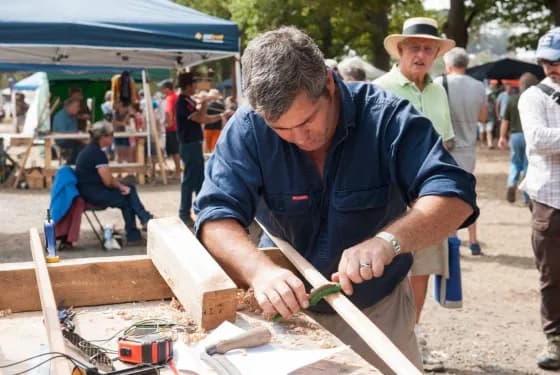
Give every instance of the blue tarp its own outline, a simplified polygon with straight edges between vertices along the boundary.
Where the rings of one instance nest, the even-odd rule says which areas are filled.
[[[172,67],[176,64],[188,66],[211,60],[232,56],[239,52],[238,28],[235,23],[204,14],[193,9],[181,6],[167,0],[17,0],[19,1],[0,1],[0,62],[12,63],[84,66],[135,67]]]

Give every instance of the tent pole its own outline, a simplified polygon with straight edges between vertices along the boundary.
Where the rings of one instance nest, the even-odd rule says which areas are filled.
[[[236,101],[239,105],[241,102],[243,98],[242,93],[241,77],[241,73],[240,54],[236,54],[234,58],[235,60],[235,79]]]
[[[148,153],[148,157],[151,163],[151,149],[150,134],[154,139],[154,144],[156,148],[156,153],[162,179],[164,185],[167,185],[167,180],[165,162],[160,145],[158,132],[156,120],[152,104],[151,93],[150,87],[147,82],[145,68],[142,72],[142,76],[144,93],[146,115],[148,134],[148,143],[147,147]],[[154,176],[156,171],[154,169]]]

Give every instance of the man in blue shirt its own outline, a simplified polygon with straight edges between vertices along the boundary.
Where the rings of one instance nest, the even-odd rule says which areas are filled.
[[[78,121],[77,116],[80,110],[80,100],[75,98],[68,98],[64,104],[64,108],[57,112],[53,118],[53,123],[52,127],[54,132],[67,133],[78,132]],[[82,142],[75,140],[57,140],[56,142],[60,147],[68,152],[67,164],[75,164],[77,156],[80,151],[84,146]]]
[[[292,27],[285,27],[259,36],[248,44],[242,59],[244,91],[252,107],[240,108],[229,121],[207,166],[205,180],[195,204],[197,234],[210,252],[239,285],[252,287],[259,305],[266,314],[279,313],[286,318],[309,305],[303,281],[289,271],[274,264],[251,242],[245,230],[255,216],[274,234],[290,243],[325,276],[342,285],[343,290],[420,370],[422,365],[413,329],[415,321],[414,305],[407,275],[412,262],[411,251],[424,248],[441,241],[459,227],[470,224],[478,215],[475,199],[475,181],[472,175],[458,167],[446,150],[429,120],[421,115],[406,101],[365,83],[344,83],[331,71],[326,69],[320,50],[306,34]],[[326,305],[319,306],[311,315],[384,373],[393,373]]]

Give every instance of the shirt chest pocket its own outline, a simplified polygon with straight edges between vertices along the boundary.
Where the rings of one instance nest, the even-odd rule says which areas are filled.
[[[379,208],[386,206],[388,201],[389,185],[361,190],[338,190],[334,192],[334,199],[333,203],[336,210],[342,212],[362,211]]]
[[[291,215],[302,215],[308,213],[312,205],[313,199],[313,195],[309,193],[302,193],[300,194],[271,194],[266,197],[266,201],[269,208],[274,214]]]

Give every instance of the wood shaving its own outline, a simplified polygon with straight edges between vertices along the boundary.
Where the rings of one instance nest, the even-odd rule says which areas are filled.
[[[173,309],[179,311],[184,312],[185,310],[181,303],[174,297],[173,296],[169,304],[169,306]]]
[[[205,338],[207,337],[208,333],[207,332],[198,331],[198,332],[184,334],[183,341],[186,345],[192,345],[199,342]]]
[[[245,311],[257,313],[261,313],[262,312],[254,295],[254,291],[252,288],[247,290],[239,289],[237,291],[237,311]]]
[[[5,310],[0,310],[0,318],[3,317],[5,317],[11,315],[12,313],[11,309],[3,309]]]

